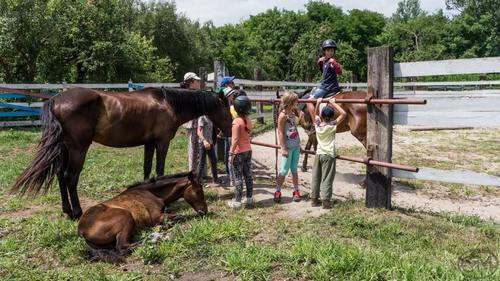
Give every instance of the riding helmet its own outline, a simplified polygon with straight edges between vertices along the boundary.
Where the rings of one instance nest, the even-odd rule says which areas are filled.
[[[335,51],[337,48],[337,46],[334,40],[330,39],[325,40],[322,44],[322,49],[324,50],[328,48],[333,48]]]
[[[250,99],[246,96],[239,96],[235,99],[234,104],[234,108],[238,114],[248,115],[251,109],[251,103]]]

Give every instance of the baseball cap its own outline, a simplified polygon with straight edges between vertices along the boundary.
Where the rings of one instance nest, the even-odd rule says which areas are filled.
[[[184,76],[184,81],[190,80],[192,79],[196,80],[200,80],[202,79],[195,74],[197,73],[191,72],[187,72]]]
[[[227,76],[223,77],[220,83],[220,86],[223,87],[227,84],[235,79],[235,76]]]

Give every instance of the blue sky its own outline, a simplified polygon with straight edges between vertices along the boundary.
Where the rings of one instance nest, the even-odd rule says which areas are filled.
[[[274,7],[289,10],[304,10],[304,6],[309,0],[212,0],[175,0],[178,11],[184,13],[188,18],[202,22],[212,20],[215,26],[220,26],[229,23],[237,23],[248,18],[250,15],[254,15]],[[390,17],[396,10],[399,0],[330,0],[324,1],[340,7],[345,11],[353,9],[365,9],[378,12]],[[439,9],[445,10],[445,0],[420,0],[421,8],[431,13],[433,13]]]

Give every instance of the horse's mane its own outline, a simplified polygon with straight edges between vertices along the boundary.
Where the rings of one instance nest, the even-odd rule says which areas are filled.
[[[146,88],[141,91],[154,93],[157,97],[162,99],[166,99],[167,101],[177,113],[186,112],[200,113],[201,112],[208,113],[218,109],[221,106],[220,101],[215,94],[207,91],[197,90],[192,90],[177,88]]]
[[[191,172],[182,172],[184,173],[179,173],[172,175],[166,175],[149,179],[146,180],[141,182],[137,182],[126,187],[127,190],[133,188],[140,188],[144,186],[155,182],[161,180],[170,179],[173,181],[177,181],[182,178],[188,177],[190,173]]]

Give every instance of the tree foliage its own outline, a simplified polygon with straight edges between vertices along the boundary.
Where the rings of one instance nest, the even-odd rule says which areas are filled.
[[[500,32],[498,0],[444,0],[452,16],[440,11],[430,14],[421,9],[419,0],[402,0],[393,15],[388,18],[379,13],[356,9],[347,11],[323,1],[310,1],[298,12],[273,8],[239,23],[215,27],[212,22],[200,23],[189,19],[178,12],[174,1],[104,0],[2,0],[0,4],[0,82],[18,83],[75,82],[124,82],[130,78],[139,82],[163,82],[180,80],[185,72],[204,67],[210,72],[214,59],[223,58],[231,74],[246,78],[252,78],[254,67],[262,67],[264,79],[317,81],[321,78],[315,62],[323,54],[320,48],[322,40],[333,39],[338,43],[337,59],[344,67],[344,75],[340,76],[341,81],[366,80],[367,48],[383,45],[394,45],[397,61],[408,61],[495,56],[500,56]]]

